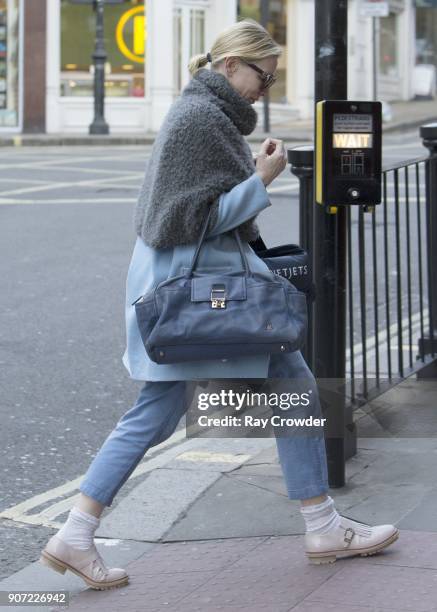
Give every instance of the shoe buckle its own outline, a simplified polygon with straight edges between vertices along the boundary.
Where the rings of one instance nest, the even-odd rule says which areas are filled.
[[[344,541],[349,544],[351,543],[353,538],[355,535],[355,531],[351,528],[350,527],[346,529],[344,535]],[[350,534],[348,537],[347,533],[350,532]]]

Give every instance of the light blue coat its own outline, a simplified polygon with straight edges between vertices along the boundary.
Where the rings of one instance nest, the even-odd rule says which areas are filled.
[[[150,360],[143,345],[137,324],[133,302],[142,295],[150,291],[167,278],[180,275],[190,266],[196,246],[193,244],[164,249],[155,249],[147,246],[141,238],[137,237],[127,276],[126,289],[126,331],[127,347],[122,359],[132,379],[144,381],[194,380],[221,378],[267,378],[270,355],[253,356],[214,361],[210,360],[171,364],[157,364]],[[234,237],[228,232],[256,215],[271,205],[265,186],[257,174],[253,174],[250,178],[220,196],[217,222],[204,241],[195,270],[210,273],[217,270],[242,270],[241,257]],[[247,242],[243,242],[250,269],[271,277],[271,273],[262,260],[258,258]]]

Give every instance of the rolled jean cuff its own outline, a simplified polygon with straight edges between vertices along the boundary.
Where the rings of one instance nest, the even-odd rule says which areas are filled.
[[[106,506],[111,506],[115,493],[111,495],[106,491],[104,491],[100,488],[88,482],[84,482],[79,486],[79,490],[84,494],[92,498],[96,501]]]
[[[326,483],[321,483],[297,489],[288,490],[288,495],[289,499],[296,500],[307,499],[320,496],[328,493],[329,489],[329,485]]]

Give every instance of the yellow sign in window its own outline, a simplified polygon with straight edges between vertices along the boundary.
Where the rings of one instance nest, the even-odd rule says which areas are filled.
[[[145,45],[147,37],[147,24],[144,6],[138,6],[126,11],[119,20],[116,29],[116,39],[118,47],[121,53],[130,60],[139,63],[144,63]],[[133,20],[132,27],[132,36],[127,39],[126,32],[126,25]]]
[[[372,134],[366,133],[333,133],[333,148],[353,149],[372,148]]]

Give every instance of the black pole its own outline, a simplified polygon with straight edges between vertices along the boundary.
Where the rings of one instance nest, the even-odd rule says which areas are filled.
[[[94,118],[89,127],[89,134],[109,134],[109,125],[105,122],[104,111],[105,83],[105,63],[107,56],[104,44],[104,0],[94,0],[93,7],[96,14],[96,30],[95,47],[93,55],[94,67]]]
[[[288,161],[291,165],[290,170],[299,180],[299,245],[308,252],[310,260],[313,252],[313,220],[314,204],[313,187],[314,165],[314,156],[313,145],[303,145],[288,150]],[[308,326],[307,339],[304,347],[301,353],[312,371],[314,367],[313,336],[313,304],[308,304]]]
[[[429,336],[420,339],[420,354],[425,354],[434,356],[437,351],[437,123],[434,123],[425,125],[420,128],[420,134],[424,146],[429,150],[429,157],[426,162],[425,172],[426,184],[426,195],[428,258],[428,301],[430,325]]]
[[[374,102],[378,100],[378,58],[377,54],[378,46],[378,35],[379,29],[377,26],[377,18],[372,16],[372,70],[373,90],[372,94]]]
[[[314,220],[314,267],[317,296],[315,304],[314,339],[315,361],[315,377],[321,378],[345,380],[346,325],[346,271],[347,235],[346,210],[339,206],[337,214],[328,214],[321,205],[315,203]],[[348,4],[347,0],[315,0],[315,102],[323,100],[347,100],[347,18]],[[345,485],[345,437],[327,438],[327,447],[329,480],[331,487],[340,487]],[[320,394],[322,405],[331,424],[330,429],[335,432],[345,432],[345,393],[336,394],[336,400],[334,404],[330,400],[330,394],[324,394],[322,389]]]
[[[264,92],[263,101],[263,113],[264,117],[263,126],[264,132],[266,133],[270,132],[270,117],[269,98],[269,94],[268,90]],[[267,27],[270,15],[269,12],[269,0],[261,0],[261,25],[267,29]]]

